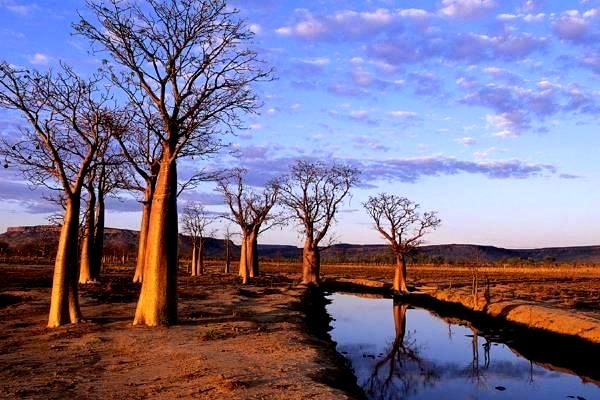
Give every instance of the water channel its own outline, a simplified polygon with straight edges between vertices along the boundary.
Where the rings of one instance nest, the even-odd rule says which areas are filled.
[[[563,370],[525,358],[502,341],[481,333],[464,321],[444,319],[425,309],[413,307],[388,298],[372,298],[349,294],[335,293],[327,296],[331,303],[327,305],[327,311],[333,319],[330,335],[337,344],[337,349],[349,362],[361,387],[369,399],[545,399],[600,399],[600,388],[596,383]]]

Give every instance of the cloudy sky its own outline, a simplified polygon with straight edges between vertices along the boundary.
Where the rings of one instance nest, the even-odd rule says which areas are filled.
[[[595,153],[600,149],[598,126],[600,97],[600,0],[425,0],[317,1],[238,0],[235,4],[256,35],[253,45],[275,70],[276,80],[257,88],[264,103],[261,115],[248,119],[248,129],[229,139],[242,160],[223,155],[212,162],[221,165],[243,165],[251,171],[254,183],[284,172],[293,159],[308,158],[351,163],[361,169],[363,182],[339,218],[335,231],[339,241],[357,243],[379,243],[360,204],[370,195],[383,190],[406,196],[420,203],[425,210],[438,210],[444,226],[428,238],[430,243],[474,243],[518,247],[600,244],[600,164]],[[99,66],[98,57],[89,54],[85,40],[72,36],[70,25],[84,7],[82,1],[38,1],[0,0],[0,58],[16,64],[45,69],[63,59],[85,74]],[[1,169],[0,174],[0,231],[11,225],[43,223],[52,207],[23,184],[16,171]],[[136,228],[139,216],[135,199],[111,200],[110,226]],[[266,233],[262,242],[294,244],[300,243],[295,227]],[[186,197],[204,202],[217,212],[221,201],[208,185]],[[9,134],[20,122],[0,113],[0,133]]]

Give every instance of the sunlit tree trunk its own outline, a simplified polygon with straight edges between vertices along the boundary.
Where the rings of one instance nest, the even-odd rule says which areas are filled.
[[[320,254],[318,246],[312,246],[312,241],[308,239],[305,244],[303,251],[303,276],[302,283],[308,285],[320,285]]]
[[[105,213],[105,200],[103,191],[98,192],[96,222],[94,240],[94,252],[92,268],[92,278],[95,280],[99,279],[102,268],[102,259],[104,248]]]
[[[197,246],[195,240],[193,240],[192,247],[191,267],[191,276],[197,276]]]
[[[396,263],[394,279],[393,284],[393,290],[397,292],[408,293],[408,289],[406,283],[406,257],[400,254],[396,256]]]
[[[138,249],[138,253],[135,272],[133,282],[140,283],[143,281],[143,275],[146,258],[147,241],[151,210],[152,204],[153,190],[150,184],[147,184],[146,193],[145,191],[142,212],[142,217],[140,229]]]
[[[239,274],[242,279],[242,283],[245,284],[248,282],[249,277],[254,277],[253,273],[254,263],[257,259],[256,252],[256,248],[253,244],[256,240],[256,236],[253,230],[242,231],[242,244],[241,248],[240,257]]]
[[[177,322],[177,295],[176,290],[177,268],[178,225],[177,208],[177,172],[176,161],[170,159],[172,152],[167,146],[163,152],[158,179],[156,185],[151,207],[146,252],[146,263],[143,270],[143,279],[141,291],[136,310],[134,325],[140,325],[144,324],[149,326],[168,325]]]
[[[257,247],[258,233],[255,229],[249,233],[246,248],[248,253],[247,260],[248,263],[247,266],[249,277],[253,278],[259,276],[259,270],[258,251]]]
[[[242,238],[240,254],[239,269],[239,275],[242,279],[243,284],[247,283],[248,276],[247,265],[247,249],[246,251],[247,244],[247,240],[246,233],[242,231]]]
[[[396,339],[395,339],[398,345],[402,345],[405,336],[406,328],[406,313],[408,306],[407,304],[402,304],[394,302],[393,309],[395,329]]]
[[[96,198],[94,188],[90,186],[88,190],[89,196],[86,212],[86,221],[81,248],[79,275],[79,283],[84,284],[95,281],[94,270],[94,260],[95,252],[94,250],[95,218]]]
[[[80,193],[74,193],[67,199],[64,219],[61,231],[55,263],[48,322],[48,327],[53,328],[69,323],[78,323],[81,319],[81,314],[79,306],[77,284],[78,262],[78,238],[80,203]]]

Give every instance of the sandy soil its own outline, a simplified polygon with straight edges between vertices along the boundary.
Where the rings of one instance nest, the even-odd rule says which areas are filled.
[[[241,288],[235,276],[211,271],[203,278],[180,277],[180,324],[169,328],[146,328],[131,326],[138,289],[132,283],[129,271],[107,273],[99,284],[84,287],[81,294],[83,314],[90,322],[53,330],[46,328],[51,271],[49,267],[0,265],[0,398],[60,399],[144,399],[200,398],[207,399],[343,399],[356,388],[324,331],[323,324],[327,324],[322,304],[307,304],[313,297],[284,275],[262,277],[251,285]]]
[[[169,328],[152,329],[130,326],[139,289],[131,283],[131,271],[127,269],[108,272],[99,284],[85,286],[81,292],[83,314],[90,322],[53,330],[45,328],[51,279],[51,266],[0,265],[0,398],[65,398],[140,399],[144,398],[267,399],[336,399],[358,394],[340,355],[336,353],[325,332],[328,321],[318,296],[311,297],[305,289],[295,285],[300,266],[295,264],[263,264],[262,269],[268,274],[242,289],[235,275],[220,274],[212,265],[207,276],[197,278],[180,276],[180,324]],[[497,303],[518,301],[600,321],[600,269],[515,269],[479,269],[481,297],[488,284],[492,301]],[[409,284],[424,291],[454,293],[468,299],[472,283],[472,271],[468,268],[409,268]],[[391,267],[324,265],[322,271],[324,278],[359,278],[389,283],[394,273]]]

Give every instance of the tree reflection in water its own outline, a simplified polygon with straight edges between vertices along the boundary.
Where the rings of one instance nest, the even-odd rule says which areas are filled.
[[[551,366],[540,365],[525,358],[509,346],[495,339],[501,337],[502,332],[490,331],[488,338],[468,321],[452,318],[444,319],[429,311],[399,303],[393,304],[392,321],[390,317],[391,300],[385,299],[365,299],[343,294],[335,294],[329,311],[336,322],[331,336],[338,344],[338,349],[350,361],[358,382],[369,399],[464,399],[521,398],[541,400],[562,397],[600,399],[600,392],[596,382],[588,384],[584,377],[578,377]]]
[[[416,338],[411,338],[406,331],[406,312],[409,305],[393,302],[393,310],[395,333],[395,338],[386,355],[374,363],[373,371],[366,383],[365,388],[369,398],[380,399],[402,399],[416,394],[420,388],[434,385],[440,378],[440,374],[435,365],[425,360],[420,356],[418,347],[416,343]]]
[[[480,363],[479,344],[479,337],[475,331],[470,335],[472,338],[472,361],[469,369],[468,366],[465,372],[474,384],[475,383],[478,387],[485,387],[486,383],[485,374],[489,368],[490,364],[490,352],[491,342],[487,341],[482,345],[484,352],[484,359],[483,364]]]

